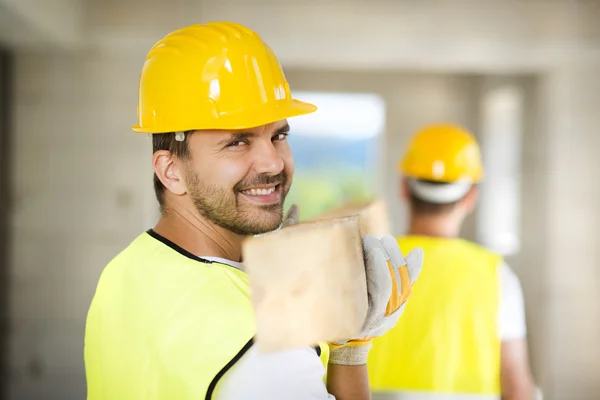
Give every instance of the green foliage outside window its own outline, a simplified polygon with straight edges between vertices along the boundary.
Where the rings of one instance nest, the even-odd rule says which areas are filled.
[[[319,215],[328,210],[348,202],[359,202],[372,200],[374,191],[372,179],[366,171],[355,168],[334,169],[330,167],[317,168],[306,171],[299,171],[295,173],[293,184],[286,201],[286,210],[293,204],[298,204],[300,208],[300,219],[305,220]]]

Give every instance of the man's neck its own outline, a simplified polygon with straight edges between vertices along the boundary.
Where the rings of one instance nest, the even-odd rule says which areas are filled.
[[[217,257],[226,259],[237,262],[241,261],[242,256],[241,251],[241,242],[245,238],[215,224],[211,221],[195,212],[185,211],[181,211],[171,209],[166,211],[161,217],[154,229],[156,233],[162,236],[188,251],[197,256]]]
[[[412,215],[410,219],[409,232],[410,235],[425,236],[447,238],[455,238],[459,236],[461,224],[456,221],[452,216],[446,215]]]

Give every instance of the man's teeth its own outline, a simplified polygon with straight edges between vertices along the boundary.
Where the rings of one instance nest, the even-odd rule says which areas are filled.
[[[268,189],[252,189],[244,191],[242,193],[254,196],[267,195],[272,193],[275,191],[275,187],[272,187]]]

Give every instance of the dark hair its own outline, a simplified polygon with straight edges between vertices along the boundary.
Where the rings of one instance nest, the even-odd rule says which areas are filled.
[[[417,197],[411,189],[410,190],[410,184],[408,188],[411,209],[413,213],[423,215],[438,215],[447,213],[453,210],[458,203],[462,200],[462,198],[456,201],[448,203],[433,203]],[[425,183],[431,185],[446,185],[449,183],[426,180],[417,180],[417,182]]]
[[[189,156],[189,151],[187,143],[188,132],[184,132],[184,141],[176,141],[176,133],[170,132],[171,133],[152,134],[153,154],[160,150],[167,150],[175,157],[182,159],[187,159]],[[165,196],[164,193],[166,188],[155,173],[153,178],[155,194],[160,206],[161,212],[164,211]]]

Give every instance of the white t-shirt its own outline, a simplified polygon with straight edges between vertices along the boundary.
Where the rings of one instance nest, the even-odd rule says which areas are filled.
[[[500,295],[500,308],[498,316],[499,337],[503,341],[526,338],[526,326],[523,294],[519,279],[512,270],[506,263],[502,262],[499,269],[499,277],[501,286]]]
[[[308,347],[295,349],[269,354],[261,354],[258,350],[257,346],[253,346],[222,379],[219,385],[217,400],[236,400],[240,399],[257,400],[336,400],[333,396],[328,393],[322,378],[325,372],[323,365],[314,348]],[[524,303],[521,286],[518,278],[506,263],[502,263],[499,269],[499,275],[501,286],[500,294],[499,327],[499,335],[502,341],[524,338],[526,334]],[[242,269],[242,264],[215,257],[202,257],[206,259],[226,264]]]
[[[238,400],[242,399],[253,400],[335,400],[333,396],[328,393],[323,378],[325,371],[324,367],[314,348],[307,347],[266,354],[261,354],[257,346],[253,346],[223,378],[217,391],[217,400]]]

